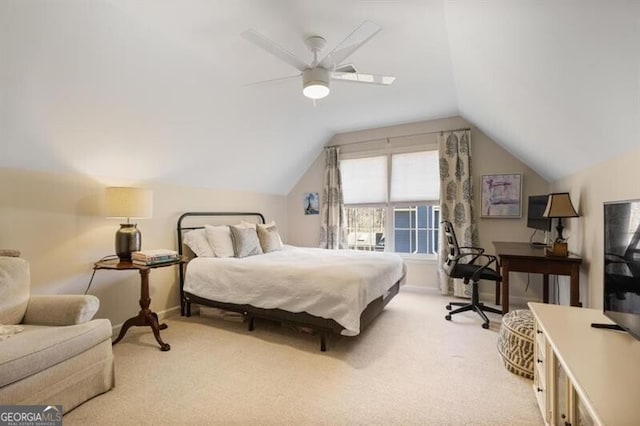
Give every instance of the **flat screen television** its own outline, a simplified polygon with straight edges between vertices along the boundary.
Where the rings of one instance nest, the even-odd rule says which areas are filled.
[[[551,231],[551,218],[544,217],[543,214],[547,205],[548,195],[534,195],[528,197],[527,223],[527,227],[548,232]]]
[[[604,203],[604,314],[618,325],[636,338],[640,340],[640,200]]]

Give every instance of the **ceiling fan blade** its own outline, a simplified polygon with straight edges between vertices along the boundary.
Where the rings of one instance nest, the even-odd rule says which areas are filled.
[[[299,79],[301,76],[301,74],[297,74],[295,75],[294,75],[278,78],[259,81],[246,84],[243,86],[257,86],[271,83],[275,83],[294,79]]]
[[[247,30],[241,34],[245,39],[255,44],[275,56],[291,65],[301,71],[302,71],[310,66],[276,43],[253,30]]]
[[[349,56],[380,31],[382,28],[376,24],[370,21],[365,21],[344,40],[325,56],[319,63],[320,66],[329,70],[333,70],[345,60]]]
[[[383,85],[391,85],[395,81],[395,77],[391,76],[382,75],[374,74],[358,73],[346,72],[331,72],[331,78],[335,80],[347,81],[352,82],[372,84]]]

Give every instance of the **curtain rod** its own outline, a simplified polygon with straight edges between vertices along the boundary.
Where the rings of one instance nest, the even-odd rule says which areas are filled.
[[[460,128],[456,129],[435,131],[427,132],[423,132],[405,135],[390,137],[368,140],[354,142],[341,144],[331,145],[327,145],[323,148],[336,147],[342,147],[361,144],[364,143],[370,143],[384,139],[389,143],[390,139],[417,136],[424,135],[439,134],[443,134],[447,132],[468,131],[472,129],[469,127],[465,128]]]

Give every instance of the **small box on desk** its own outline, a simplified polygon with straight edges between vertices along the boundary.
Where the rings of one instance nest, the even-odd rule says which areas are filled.
[[[567,257],[568,255],[568,247],[567,243],[563,242],[554,242],[550,248],[545,249],[545,255],[550,256],[563,257]]]

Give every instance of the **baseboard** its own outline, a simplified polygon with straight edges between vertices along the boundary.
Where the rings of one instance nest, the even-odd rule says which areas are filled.
[[[514,296],[510,295],[509,300],[509,304],[510,310],[519,309],[527,309],[527,302],[543,302],[541,300],[519,296]],[[404,285],[400,287],[400,292],[409,292],[436,295],[442,295],[439,289],[428,287],[412,285]],[[495,292],[480,292],[480,300],[489,305],[493,305],[495,301]],[[460,301],[469,300],[468,298],[459,298]],[[456,296],[451,295],[447,296],[444,297],[456,298]]]
[[[176,315],[180,314],[180,307],[179,305],[157,312],[158,318],[160,320]],[[114,336],[118,335],[124,323],[122,323],[112,326],[112,331]]]
[[[540,300],[519,296],[515,296],[509,295],[509,310],[520,309],[528,309],[527,302],[538,302],[542,303],[542,300]],[[495,299],[495,292],[488,292],[486,293],[480,293],[480,300],[490,305],[494,305]]]
[[[422,286],[410,285],[404,285],[400,287],[400,291],[403,292],[410,292],[428,294],[440,294],[440,290],[436,288]]]

